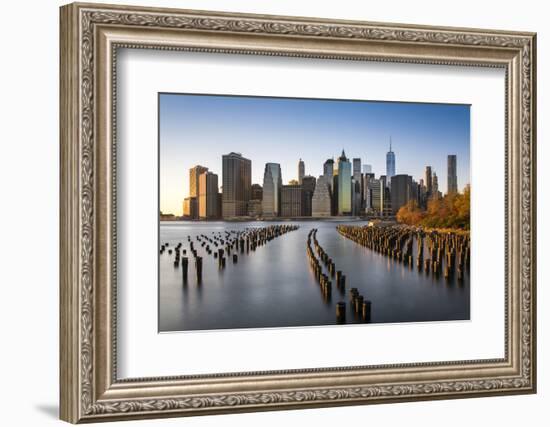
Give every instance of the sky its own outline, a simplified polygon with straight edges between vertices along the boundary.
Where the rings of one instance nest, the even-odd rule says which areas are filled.
[[[338,158],[344,149],[348,159],[361,158],[361,164],[370,164],[377,178],[386,173],[386,156],[391,138],[396,160],[396,174],[407,174],[418,180],[424,177],[425,166],[430,165],[438,177],[440,191],[447,191],[447,154],[457,154],[458,190],[470,183],[470,105],[283,98],[178,94],[160,93],[159,101],[160,210],[164,213],[182,214],[182,202],[189,194],[189,168],[199,164],[218,174],[220,187],[222,174],[222,155],[231,152],[238,152],[252,161],[252,183],[262,184],[265,162],[281,163],[283,184],[297,178],[299,158],[304,161],[306,175],[318,176],[322,174],[323,163],[329,158]]]

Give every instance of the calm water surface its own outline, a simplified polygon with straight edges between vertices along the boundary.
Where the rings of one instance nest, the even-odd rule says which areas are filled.
[[[456,320],[465,320],[470,318],[470,278],[467,270],[461,285],[454,278],[450,281],[405,266],[339,235],[335,227],[340,224],[362,225],[367,223],[358,221],[294,221],[281,223],[299,225],[300,229],[285,234],[246,254],[238,252],[239,258],[237,265],[228,258],[225,270],[218,269],[218,261],[195,241],[197,235],[273,225],[277,222],[247,222],[239,223],[217,222],[200,223],[194,222],[178,222],[160,223],[160,244],[168,243],[171,250],[179,241],[189,257],[189,279],[187,285],[183,285],[181,267],[173,267],[174,256],[165,251],[159,258],[159,331],[173,331],[236,328],[326,325],[336,324],[335,305],[339,300],[347,303],[347,323],[357,323],[361,320],[353,314],[349,302],[349,289],[355,286],[364,297],[372,301],[371,323]],[[333,282],[332,298],[328,302],[324,300],[320,288],[310,268],[306,252],[307,233],[313,228],[318,228],[317,237],[319,243],[347,277],[345,295],[341,294]],[[189,252],[188,235],[193,239],[199,256],[203,257],[203,284],[197,284],[193,258]],[[416,257],[416,243],[412,249]]]

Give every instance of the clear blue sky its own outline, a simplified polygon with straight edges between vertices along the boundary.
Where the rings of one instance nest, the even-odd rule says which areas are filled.
[[[348,158],[360,157],[362,164],[371,164],[376,177],[385,173],[385,158],[391,136],[396,159],[396,174],[410,174],[418,181],[424,174],[425,165],[430,165],[438,175],[440,192],[446,193],[447,181],[447,154],[457,154],[458,189],[470,183],[470,106],[463,105],[303,99],[175,94],[159,94],[160,171],[160,210],[166,213],[182,214],[182,200],[189,195],[189,169],[198,163],[218,174],[221,187],[222,155],[232,151],[239,152],[252,161],[252,182],[262,184],[265,162],[281,163],[283,183],[297,178],[298,161],[302,157],[307,175],[320,176],[326,158],[338,158],[343,148]]]

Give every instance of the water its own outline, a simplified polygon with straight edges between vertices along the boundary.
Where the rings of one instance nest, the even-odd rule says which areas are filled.
[[[203,258],[203,278],[201,286],[197,284],[193,258],[189,252],[188,235],[194,240],[196,235],[272,225],[276,222],[253,222],[233,223],[221,222],[163,222],[160,227],[160,243],[170,243],[170,249],[180,242],[189,255],[189,279],[187,285],[183,286],[181,266],[175,269],[173,262],[174,256],[166,252],[159,256],[160,297],[159,312],[159,331],[171,331],[325,325],[336,325],[336,303],[341,300],[347,303],[346,323],[362,322],[352,311],[349,302],[349,289],[355,286],[364,297],[372,301],[371,323],[465,320],[470,318],[470,278],[467,271],[461,285],[454,279],[446,281],[442,275],[438,278],[390,259],[339,235],[335,227],[340,224],[364,225],[359,221],[348,222],[326,221],[292,221],[301,228],[276,238],[248,254],[237,252],[239,257],[237,265],[228,257],[225,270],[218,269],[218,261],[195,241],[195,247]],[[345,295],[341,294],[333,283],[331,300],[326,302],[310,267],[306,253],[307,234],[313,228],[318,228],[317,237],[319,243],[347,277]]]

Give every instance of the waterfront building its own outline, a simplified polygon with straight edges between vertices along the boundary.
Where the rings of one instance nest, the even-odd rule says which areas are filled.
[[[299,185],[283,185],[281,189],[281,216],[286,217],[297,217],[302,216],[303,194],[302,187]]]
[[[183,216],[189,219],[197,219],[198,217],[197,204],[197,198],[195,197],[188,197],[184,199],[183,204]]]
[[[262,216],[262,200],[258,199],[250,199],[248,203],[248,216],[255,218]]]
[[[200,208],[199,191],[199,179],[200,175],[208,170],[208,168],[200,165],[197,165],[189,169],[189,197],[195,198],[196,210],[194,211],[195,215],[190,217],[193,219],[198,219],[199,212]]]
[[[458,189],[457,182],[457,155],[448,155],[447,160],[447,194],[453,193],[457,193]]]
[[[413,199],[412,177],[408,175],[404,174],[401,174],[392,176],[391,185],[391,204],[392,210],[394,214],[411,199]]]
[[[338,174],[338,215],[350,215],[352,212],[352,194],[351,179],[352,175],[351,164],[345,155],[344,149],[338,160],[338,168],[337,166]]]
[[[261,201],[263,197],[263,190],[261,185],[257,184],[252,184],[251,189],[251,195],[250,199],[253,200],[259,200]]]
[[[362,169],[363,174],[368,174],[372,173],[372,165],[368,164],[363,164]]]
[[[361,173],[361,159],[359,158],[353,158],[352,163],[352,168],[353,166],[352,172],[354,177],[360,175]]]
[[[395,154],[392,150],[392,145],[391,136],[390,138],[390,145],[389,150],[386,155],[386,170],[387,184],[388,188],[390,186],[392,177],[395,175]]]
[[[218,210],[218,175],[212,172],[206,171],[199,176],[199,196],[198,201],[199,218],[204,219],[212,219],[219,218],[220,214]]]
[[[248,204],[251,194],[251,160],[245,158],[239,153],[232,152],[222,156],[222,214],[223,218],[228,218],[248,215]]]
[[[305,174],[305,165],[302,159],[300,157],[298,164],[298,181],[299,185],[302,185],[302,181]]]
[[[265,217],[275,217],[280,215],[281,211],[281,196],[282,180],[280,164],[276,163],[266,163],[264,171],[263,186],[262,210]]]
[[[332,199],[331,204],[331,212],[333,216],[339,215],[338,214],[338,196],[339,192],[338,183],[339,182],[338,177],[337,170],[335,170],[331,180],[332,185],[331,188]]]
[[[362,179],[358,180],[352,177],[352,216],[360,216],[362,209],[362,193],[361,189]]]
[[[302,212],[302,216],[312,216],[312,200],[316,185],[316,178],[309,175],[305,175],[302,180],[302,186],[304,202]]]
[[[331,200],[331,187],[327,178],[325,175],[321,175],[318,179],[316,183],[315,188],[312,199],[312,216],[317,217],[326,217],[331,216],[332,205]]]

